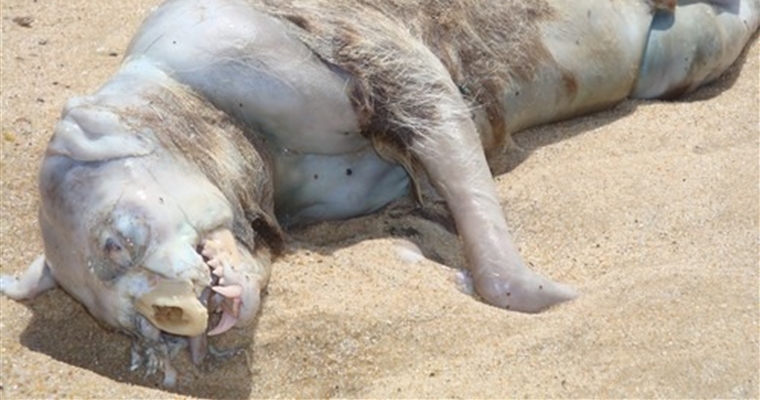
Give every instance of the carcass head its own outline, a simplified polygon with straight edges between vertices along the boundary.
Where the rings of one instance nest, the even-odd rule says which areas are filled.
[[[162,146],[149,129],[129,124],[128,111],[116,111],[84,99],[73,99],[67,106],[48,148],[40,174],[40,222],[44,239],[46,260],[55,278],[64,289],[87,307],[91,314],[105,324],[131,334],[144,343],[161,343],[164,336],[205,337],[207,332],[220,333],[234,326],[244,326],[253,320],[258,310],[260,292],[268,277],[268,256],[255,258],[232,235],[234,211],[227,198],[185,155],[176,154]],[[209,330],[209,313],[223,315],[219,327]]]

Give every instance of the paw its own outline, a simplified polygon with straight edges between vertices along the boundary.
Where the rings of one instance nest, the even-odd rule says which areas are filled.
[[[145,368],[145,378],[154,375],[160,371],[164,376],[162,387],[171,388],[176,386],[178,374],[176,370],[171,363],[172,360],[182,348],[186,346],[187,342],[184,338],[162,335],[161,331],[146,319],[142,317],[138,317],[135,322],[137,330],[136,335],[132,337],[131,349],[130,353],[131,357],[129,368],[130,372]]]
[[[240,316],[241,300],[244,290],[242,284],[243,280],[241,275],[242,261],[235,239],[231,232],[225,229],[212,233],[202,244],[201,252],[213,274],[212,290],[216,293],[210,299],[210,310],[222,311],[222,317],[216,326],[207,333],[211,336],[220,334],[227,331],[236,325]]]
[[[253,322],[258,312],[261,299],[261,291],[266,285],[269,278],[269,269],[271,265],[270,254],[266,246],[257,249],[252,255],[245,246],[238,242],[229,229],[222,228],[211,233],[205,237],[199,249],[212,273],[211,289],[213,292],[208,301],[208,309],[212,312],[221,312],[221,318],[216,327],[207,333],[211,335],[218,335],[234,327],[244,327]]]
[[[528,313],[537,313],[557,304],[574,299],[579,295],[575,289],[567,285],[555,282],[526,268],[522,271],[509,275],[496,272],[482,273],[473,280],[475,290],[483,299],[487,303],[497,307],[509,310]]]
[[[177,371],[171,364],[172,352],[166,344],[162,342],[154,342],[150,343],[134,341],[132,345],[130,367],[130,371],[135,371],[144,367],[146,371],[145,376],[148,377],[156,374],[159,370],[163,372],[164,378],[162,382],[162,387],[171,388],[175,386],[177,382]]]
[[[225,229],[213,233],[208,236],[202,244],[201,253],[207,260],[207,263],[212,269],[217,276],[223,276],[225,269],[234,269],[234,266],[240,265],[241,260],[234,237],[230,231]]]

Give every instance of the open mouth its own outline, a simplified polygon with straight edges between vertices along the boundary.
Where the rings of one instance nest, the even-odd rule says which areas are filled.
[[[179,281],[160,278],[152,290],[138,299],[135,304],[136,310],[160,330],[178,336],[194,337],[205,334],[209,336],[218,335],[228,331],[238,323],[242,303],[243,287],[239,284],[231,282],[236,280],[225,276],[225,272],[235,274],[224,252],[219,252],[220,244],[207,241],[198,250],[209,270],[210,283],[198,296],[191,281]]]
[[[209,326],[215,326],[206,333],[210,336],[219,335],[229,330],[237,324],[240,314],[241,298],[243,290],[241,286],[236,284],[228,285],[224,277],[224,265],[216,259],[212,259],[205,262],[212,268],[211,273],[212,281],[210,287],[205,289],[201,297],[207,297],[206,303],[210,321],[220,315],[215,324],[209,323]]]

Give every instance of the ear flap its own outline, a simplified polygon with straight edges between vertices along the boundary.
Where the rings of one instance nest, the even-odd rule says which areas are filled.
[[[81,98],[75,98],[68,102],[48,146],[47,155],[62,155],[74,160],[86,162],[93,161],[103,161],[116,158],[147,155],[153,151],[155,147],[151,140],[124,123],[115,109],[107,109],[88,104]]]

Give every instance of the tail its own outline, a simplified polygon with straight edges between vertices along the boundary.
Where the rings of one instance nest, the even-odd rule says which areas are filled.
[[[677,97],[717,78],[735,61],[760,25],[760,0],[708,0],[697,2],[690,0],[681,0],[674,10],[657,10],[652,23],[636,86],[630,97],[637,98],[672,98]]]

